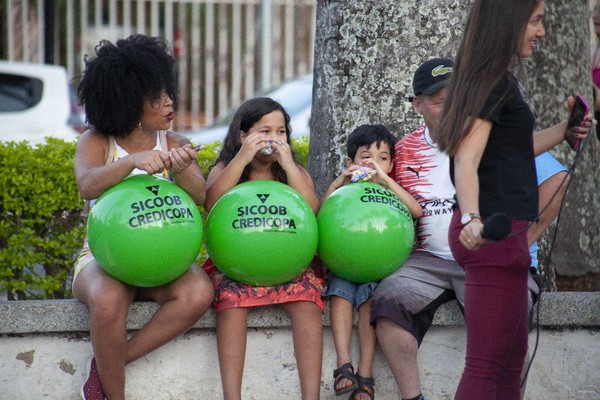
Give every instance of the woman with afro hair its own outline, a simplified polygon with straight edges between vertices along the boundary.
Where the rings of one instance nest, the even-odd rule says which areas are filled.
[[[75,175],[80,195],[91,203],[108,189],[134,174],[151,174],[168,178],[185,190],[197,204],[203,204],[206,194],[206,182],[197,161],[197,153],[186,138],[169,130],[174,115],[175,63],[166,43],[160,39],[141,35],[135,35],[116,42],[101,41],[95,49],[95,57],[86,57],[83,75],[78,88],[78,94],[85,109],[90,129],[82,134],[78,142],[75,159]],[[163,345],[189,329],[209,308],[213,295],[212,285],[204,271],[194,264],[180,277],[170,283],[155,287],[134,287],[112,277],[101,269],[90,250],[86,238],[83,249],[76,262],[72,288],[75,297],[89,308],[90,334],[94,356],[87,365],[88,371],[81,392],[82,399],[125,399],[125,366]],[[134,299],[156,301],[160,306],[147,324],[128,339],[126,328],[126,319],[129,306]]]

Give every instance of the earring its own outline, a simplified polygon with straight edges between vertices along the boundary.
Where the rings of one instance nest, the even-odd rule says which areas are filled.
[[[143,132],[142,129],[142,125],[141,121],[140,121],[137,126],[138,132],[141,136]]]

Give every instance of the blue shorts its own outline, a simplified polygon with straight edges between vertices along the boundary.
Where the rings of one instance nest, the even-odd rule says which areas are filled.
[[[351,282],[337,276],[330,271],[327,278],[327,283],[322,295],[324,298],[328,298],[332,296],[338,296],[343,298],[350,302],[356,310],[364,303],[372,297],[374,292],[378,285],[378,283],[371,282],[365,283],[357,283]]]
[[[537,182],[538,186],[554,175],[567,169],[548,152],[544,152],[535,158],[536,171],[537,175]],[[531,266],[537,268],[538,264],[538,245],[535,241],[530,248],[531,260]]]

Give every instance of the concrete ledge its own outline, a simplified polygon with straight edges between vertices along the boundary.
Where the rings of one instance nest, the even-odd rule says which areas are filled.
[[[92,352],[88,329],[88,315],[86,307],[74,300],[47,301],[0,302],[0,399],[25,399],[76,400],[85,374],[85,365]],[[539,344],[527,385],[526,399],[600,399],[600,369],[597,364],[600,357],[600,293],[563,293],[543,293],[539,319],[539,331],[530,335],[530,349]],[[215,314],[211,311],[201,318],[194,328],[154,352],[127,366],[126,399],[174,400],[217,399],[222,397],[214,328]],[[301,398],[289,318],[277,306],[254,309],[249,318],[246,365],[243,384],[243,400],[289,400]],[[449,400],[453,398],[463,368],[466,337],[463,318],[455,304],[449,303],[440,309],[419,351],[419,367],[423,392],[433,400]],[[338,400],[333,391],[331,372],[335,367],[336,357],[330,326],[329,312],[324,313],[323,362],[321,381],[321,400]],[[384,400],[400,399],[396,384],[379,349],[374,360],[377,399]],[[132,332],[140,328],[156,310],[156,303],[137,302],[132,305],[128,319],[128,327]],[[355,365],[360,357],[356,329],[352,338],[351,352]]]
[[[26,301],[0,302],[0,334],[11,334],[63,332],[85,332],[89,329],[88,312],[84,305],[75,300],[48,300],[46,301]],[[550,292],[543,293],[539,319],[540,326],[549,327],[600,327],[600,292]],[[252,328],[274,328],[289,327],[290,321],[287,315],[278,307],[258,307],[251,312],[248,321],[248,326]],[[157,306],[154,302],[135,302],[130,309],[127,326],[131,330],[140,329],[156,310]],[[464,326],[464,320],[454,301],[441,307],[435,315],[434,326]],[[215,312],[211,309],[196,324],[194,328],[206,329],[215,327]],[[328,309],[323,316],[324,326],[330,326]]]

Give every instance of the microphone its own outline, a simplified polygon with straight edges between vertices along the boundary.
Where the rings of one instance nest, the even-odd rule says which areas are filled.
[[[506,238],[510,234],[512,227],[511,219],[507,214],[501,213],[494,213],[487,218],[484,224],[483,229],[481,233],[482,238],[487,239],[494,241],[498,241]]]

